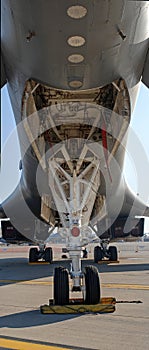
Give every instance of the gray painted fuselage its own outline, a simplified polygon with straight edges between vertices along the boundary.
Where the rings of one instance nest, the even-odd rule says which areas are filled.
[[[68,16],[67,10],[71,5],[75,5],[73,1],[25,0],[20,1],[14,0],[2,0],[2,52],[5,70],[8,83],[8,87],[15,118],[17,124],[21,122],[22,118],[22,98],[25,84],[28,79],[33,79],[52,88],[71,91],[70,82],[74,80],[80,81],[82,85],[79,91],[102,87],[115,81],[121,78],[125,81],[130,97],[130,108],[132,113],[135,102],[139,84],[143,70],[148,47],[148,1],[127,1],[123,0],[105,1],[87,1],[81,0],[79,4],[83,6],[87,9],[87,13],[84,17],[77,20]],[[40,198],[35,184],[36,170],[38,164],[37,160],[32,158],[29,150],[24,158],[21,183],[22,189],[27,202],[35,214],[40,215]],[[68,44],[68,38],[76,35],[84,38],[84,45],[77,47],[73,47]],[[73,54],[78,54],[82,55],[84,59],[82,63],[73,64],[68,61],[68,57]],[[16,209],[12,213],[12,217],[16,215],[19,211],[20,203],[20,197],[14,194]],[[124,150],[117,156],[123,159],[124,155]],[[127,208],[124,208],[124,214],[127,215]],[[11,207],[11,200],[10,199],[7,205]]]

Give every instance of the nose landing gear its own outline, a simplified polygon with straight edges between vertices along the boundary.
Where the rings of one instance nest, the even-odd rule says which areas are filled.
[[[113,313],[115,310],[115,306],[116,300],[112,297],[108,297],[100,298],[100,284],[98,271],[96,267],[90,265],[85,267],[84,271],[80,273],[80,277],[72,268],[73,276],[70,270],[70,277],[73,281],[75,288],[74,290],[79,292],[82,291],[83,297],[79,298],[69,298],[69,274],[68,270],[63,267],[59,267],[55,268],[54,279],[54,299],[49,299],[49,305],[41,305],[40,310],[42,314],[79,314],[88,312],[97,313]],[[77,289],[77,280],[81,281],[80,282],[80,288]]]
[[[92,266],[86,266],[84,270],[84,272],[80,278],[81,283],[80,288],[76,288],[74,289],[72,288],[73,291],[82,291],[83,295],[82,302],[82,304],[85,304],[92,305],[100,303],[100,284],[98,271],[96,267]],[[62,267],[57,267],[59,268],[55,268],[54,279],[54,304],[57,305],[68,305],[70,304],[69,295],[69,274],[68,270]],[[75,302],[77,302],[77,299],[75,299]]]

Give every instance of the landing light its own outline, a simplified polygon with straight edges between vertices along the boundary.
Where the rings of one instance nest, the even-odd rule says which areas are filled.
[[[76,88],[74,89],[80,88],[83,84],[81,81],[77,80],[73,80],[69,82],[69,86],[72,88]]]
[[[77,47],[83,46],[85,43],[85,38],[81,36],[72,36],[68,38],[68,41],[67,41],[70,46]]]
[[[79,63],[83,62],[84,58],[84,56],[80,54],[73,54],[68,57],[68,61],[72,63]]]
[[[67,13],[69,17],[76,19],[79,19],[85,17],[86,13],[87,15],[87,9],[83,6],[79,5],[75,5],[73,6],[72,6],[67,9]]]

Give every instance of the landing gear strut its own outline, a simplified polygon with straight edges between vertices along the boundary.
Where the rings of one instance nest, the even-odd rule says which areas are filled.
[[[97,263],[100,261],[104,260],[104,258],[106,258],[111,261],[116,261],[118,260],[118,256],[117,247],[115,246],[110,246],[108,249],[107,246],[109,242],[107,241],[102,241],[101,243],[101,247],[97,246],[94,249],[94,262]]]
[[[48,160],[48,179],[49,185],[54,202],[60,217],[61,225],[58,230],[58,232],[61,236],[66,238],[66,248],[72,262],[70,270],[70,277],[72,281],[72,292],[83,292],[83,303],[96,304],[100,303],[100,285],[99,281],[98,270],[94,267],[89,266],[85,268],[84,272],[82,271],[81,260],[81,254],[82,248],[90,242],[92,238],[92,231],[89,225],[91,215],[96,198],[96,194],[100,185],[100,163],[99,159],[101,156],[100,152],[96,154],[90,143],[85,144],[75,139],[69,139],[69,148],[67,144],[63,143],[58,147]],[[63,305],[69,303],[69,287],[68,270],[61,268],[55,269],[54,280],[54,303],[58,305]],[[76,152],[75,160],[71,161],[72,156],[68,154],[72,147],[73,152]],[[83,258],[87,257],[86,252]],[[80,152],[79,157],[78,156],[78,151]]]

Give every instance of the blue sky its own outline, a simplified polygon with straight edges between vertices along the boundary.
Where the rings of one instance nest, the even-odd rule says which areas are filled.
[[[139,193],[140,198],[144,200],[145,204],[149,203],[149,185],[145,185],[149,183],[148,179],[149,173],[146,174],[142,160],[142,149],[143,149],[147,162],[149,162],[149,90],[142,83],[141,85],[135,109],[132,116],[131,122],[131,126],[133,131],[141,143],[140,152],[140,156],[137,148],[135,157],[139,160],[139,167],[142,172],[142,178],[140,182],[144,184],[144,188],[138,188],[137,179],[137,172],[136,165],[132,161],[131,156],[131,152],[133,140],[131,133],[130,134],[128,142],[128,150],[125,163],[124,175],[129,185],[134,192],[138,194]],[[7,148],[7,140],[12,131],[15,127],[15,124],[12,109],[11,107],[6,85],[1,91],[1,101],[2,131],[2,157],[1,162],[0,185],[0,202],[2,202],[15,188],[20,176],[19,171],[19,166],[20,154],[17,139],[17,134],[12,140]],[[149,232],[149,219],[145,219],[145,232]],[[6,169],[8,164],[11,171]],[[148,196],[148,200],[146,199]]]

